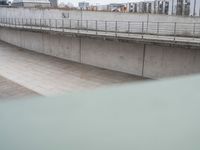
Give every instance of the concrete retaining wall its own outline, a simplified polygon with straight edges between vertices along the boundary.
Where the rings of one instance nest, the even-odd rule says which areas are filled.
[[[200,72],[200,52],[199,50],[160,46],[131,43],[132,42],[106,41],[102,39],[81,38],[77,38],[60,34],[40,33],[26,31],[12,30],[4,28],[0,28],[0,39],[14,45],[34,51],[57,57],[77,62],[91,65],[103,68],[119,71],[136,75],[141,76],[148,77],[156,79],[159,78],[191,74]]]

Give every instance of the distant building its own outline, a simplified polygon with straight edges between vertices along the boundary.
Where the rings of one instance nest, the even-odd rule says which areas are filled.
[[[0,5],[8,5],[7,0],[0,0]]]
[[[108,9],[111,11],[116,12],[127,12],[127,5],[126,4],[116,3],[112,3],[108,5]]]
[[[137,12],[137,4],[139,3],[128,3],[127,8],[128,12],[138,13]]]
[[[200,16],[200,0],[189,0],[191,1],[187,3],[190,3],[190,11],[189,15],[192,16]]]
[[[97,5],[96,7],[97,11],[109,11],[109,6],[107,5]]]
[[[155,0],[154,5],[154,13],[159,14],[169,14],[169,0]]]
[[[127,10],[128,8],[128,12],[139,13],[154,13],[154,1],[147,1],[143,2],[139,2],[135,3],[137,2],[132,3],[128,3]]]
[[[169,2],[169,15],[176,15],[191,16],[200,16],[200,1],[198,0],[168,0]]]
[[[13,0],[12,6],[19,7],[50,7],[51,6],[49,0]]]
[[[85,10],[87,10],[89,7],[89,3],[87,2],[79,2],[79,4],[78,4],[80,9]]]
[[[49,0],[52,8],[53,6],[54,8],[58,7],[58,0]]]

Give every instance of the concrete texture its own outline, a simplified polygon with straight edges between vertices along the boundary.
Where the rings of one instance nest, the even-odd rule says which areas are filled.
[[[196,73],[200,73],[200,67],[199,49],[184,48],[167,46],[166,45],[154,46],[152,42],[152,44],[145,44],[145,42],[136,43],[132,41],[128,41],[124,42],[115,40],[106,40],[98,38],[81,37],[75,37],[68,34],[64,35],[63,33],[54,33],[40,32],[22,31],[24,30],[17,31],[13,29],[11,30],[8,28],[2,28],[0,31],[0,39],[7,42],[26,49],[68,60],[80,63],[87,64],[116,71],[118,71],[155,79],[182,75],[186,75]]]
[[[200,73],[200,51],[198,50],[185,49],[181,48],[167,47],[148,45],[145,50],[145,55],[144,72],[144,76],[152,77],[153,78],[157,78],[175,76],[186,75]]]
[[[12,30],[8,30],[0,29],[1,34],[0,35],[1,40],[5,41],[12,44],[26,49],[53,56],[70,60],[77,62],[80,62],[80,39],[76,38],[51,34],[40,33],[32,32],[24,32]]]
[[[33,91],[18,84],[5,78],[1,76],[0,77],[0,101],[3,100],[11,99],[22,98],[28,97],[39,96],[39,94]]]
[[[94,39],[83,38],[81,44],[81,62],[86,64],[90,64],[96,66],[113,70],[117,70],[119,71],[137,75],[142,76],[143,56],[144,45],[140,44],[126,43],[117,42],[109,41],[105,41]]]
[[[42,42],[43,42],[43,49],[42,47],[41,52],[54,56],[65,59],[70,60],[77,62],[80,62],[80,39],[71,37],[56,35],[40,34],[43,36],[43,40],[39,41]]]
[[[49,56],[38,53],[13,46],[0,41],[0,75],[7,78],[7,79],[31,90],[35,91],[40,94],[46,96],[58,94],[62,94],[66,92],[72,92],[93,89],[100,87],[115,85],[121,85],[124,83],[130,83],[142,80],[144,80],[144,78],[139,77],[114,71],[103,69],[98,68],[69,61],[64,60]],[[14,88],[9,91],[15,93]],[[1,90],[1,84],[0,86],[0,92]],[[19,92],[21,91],[19,87]]]

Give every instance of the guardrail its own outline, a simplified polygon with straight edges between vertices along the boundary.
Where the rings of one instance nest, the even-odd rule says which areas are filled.
[[[143,39],[143,35],[147,35],[168,36],[173,36],[175,41],[176,36],[177,37],[187,37],[200,38],[200,23],[192,23],[170,22],[153,22],[119,21],[112,21],[90,20],[85,20],[63,19],[43,19],[23,18],[0,18],[0,26],[14,27],[19,28],[31,28],[45,30],[52,30],[64,32],[67,30],[76,30],[78,34],[80,31],[93,32],[94,34],[98,34],[98,32],[111,33],[115,34],[116,36],[120,33],[124,33],[128,35],[135,34],[140,34]]]

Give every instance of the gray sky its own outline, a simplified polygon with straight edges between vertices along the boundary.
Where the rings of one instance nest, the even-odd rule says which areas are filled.
[[[68,3],[69,2],[73,4],[75,6],[77,6],[78,2],[80,2],[84,1],[89,2],[89,3],[94,5],[99,4],[103,4],[116,3],[120,3],[133,2],[142,1],[140,0],[59,0],[59,3],[62,2]],[[144,1],[146,0],[142,0]]]

